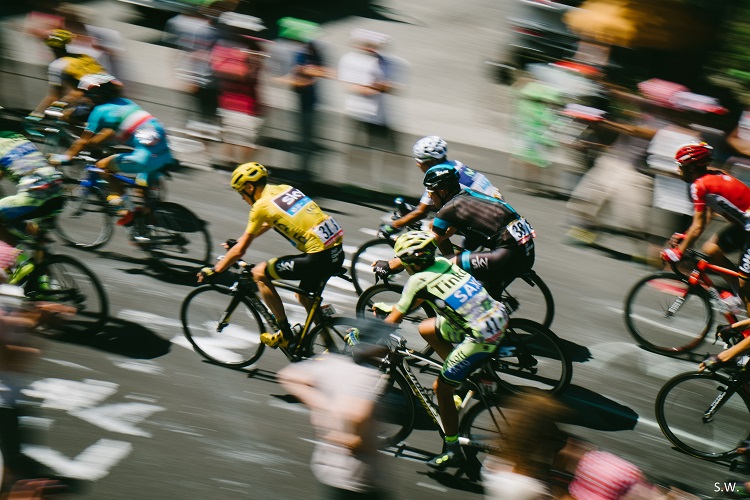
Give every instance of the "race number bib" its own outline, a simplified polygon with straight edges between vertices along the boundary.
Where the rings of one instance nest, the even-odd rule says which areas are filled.
[[[495,309],[488,314],[478,319],[477,324],[478,328],[477,329],[485,341],[490,343],[498,341],[503,337],[508,320],[508,316],[502,311]]]
[[[335,240],[343,235],[343,230],[334,218],[330,217],[311,229],[320,239],[326,247]]]
[[[523,245],[535,237],[535,231],[527,221],[522,217],[518,218],[507,225],[507,229],[510,235],[516,240],[519,245]]]

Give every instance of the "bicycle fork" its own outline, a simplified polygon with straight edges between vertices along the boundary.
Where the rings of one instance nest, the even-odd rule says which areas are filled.
[[[719,393],[704,414],[702,418],[703,423],[710,423],[713,421],[715,413],[723,406],[736,391],[736,389],[728,385],[726,388],[719,388]]]

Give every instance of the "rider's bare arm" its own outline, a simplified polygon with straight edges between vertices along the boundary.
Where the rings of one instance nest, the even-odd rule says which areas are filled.
[[[423,219],[427,216],[430,210],[430,206],[426,204],[420,203],[414,210],[400,218],[395,220],[391,223],[394,227],[399,229],[405,226]]]
[[[694,212],[694,216],[691,225],[685,233],[685,236],[678,248],[683,254],[694,242],[698,240],[703,233],[707,224],[709,210],[704,210],[700,212]]]

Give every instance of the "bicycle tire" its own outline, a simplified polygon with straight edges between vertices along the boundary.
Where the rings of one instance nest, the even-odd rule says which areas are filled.
[[[148,252],[157,264],[172,274],[188,275],[194,274],[201,268],[210,264],[212,247],[211,241],[206,222],[195,215],[192,211],[181,205],[169,202],[159,202],[153,210],[152,216],[148,218],[148,222],[144,219],[138,219],[134,224],[147,223],[146,227],[140,229],[143,233],[147,234],[150,240],[140,246]]]
[[[352,318],[334,316],[326,318],[321,324],[315,326],[308,334],[304,340],[305,344],[303,347],[304,356],[309,357],[326,352],[331,352],[339,354],[343,354],[348,352],[345,336],[349,328],[357,327],[362,321]],[[330,334],[326,336],[326,331]]]
[[[106,194],[98,189],[84,186],[77,182],[66,181],[64,185],[64,195],[65,201],[62,211],[55,219],[55,226],[57,233],[65,243],[86,250],[94,250],[104,245],[111,239],[114,228],[114,219],[112,211],[107,202]]]
[[[367,241],[357,249],[351,260],[350,273],[353,280],[353,284],[358,295],[362,294],[364,290],[376,284],[375,275],[372,269],[372,263],[377,260],[389,260],[394,258],[394,253],[393,248],[395,244],[394,240],[388,239],[380,238]],[[403,273],[398,273],[390,276],[389,281],[394,284],[399,284],[403,285],[406,279]]]
[[[376,434],[379,449],[395,446],[402,442],[410,435],[414,428],[416,415],[414,396],[404,375],[399,370],[391,370],[389,375],[384,374],[383,377],[387,377],[386,386],[378,400],[375,414],[377,425]]]
[[[713,324],[713,311],[709,294],[705,289],[699,286],[691,286],[686,279],[675,273],[659,272],[644,277],[637,282],[626,296],[624,309],[625,321],[628,331],[641,346],[654,352],[668,354],[676,354],[691,351],[702,343]],[[684,295],[685,299],[674,314],[669,313],[669,308],[677,305],[676,300]]]
[[[505,437],[510,430],[505,412],[501,406],[503,400],[498,394],[487,396],[487,405],[481,402],[471,406],[459,421],[459,436],[469,440],[469,444],[463,447],[467,460],[476,457],[480,463],[484,461],[480,455],[485,454],[499,455],[502,451],[502,443],[505,442]]]
[[[731,395],[715,412],[711,421],[704,423],[702,419],[705,412],[716,403],[719,389],[727,387],[731,381],[729,377],[716,373],[705,373],[689,372],[675,376],[664,385],[657,396],[655,403],[656,418],[662,431],[669,441],[682,451],[696,457],[711,460],[722,460],[736,455],[737,446],[750,436],[750,395],[741,388]]]
[[[400,325],[399,335],[406,338],[408,347],[426,356],[430,356],[434,351],[419,334],[418,327],[422,320],[436,316],[436,312],[424,301],[420,306],[412,308],[404,317]],[[393,304],[397,302],[403,290],[403,285],[381,283],[370,287],[362,292],[355,307],[357,318],[367,319],[372,318],[372,305],[377,302],[382,302]]]
[[[227,286],[210,284],[198,287],[189,293],[182,302],[180,314],[184,335],[198,354],[215,364],[231,368],[242,368],[256,362],[263,353],[265,346],[260,340],[260,334],[265,331],[260,315],[244,296],[238,299],[237,307],[241,307],[245,314],[240,318],[237,310],[232,311],[226,321],[230,321],[221,331],[217,332],[218,323],[225,313],[233,298],[231,289]],[[242,318],[250,321],[239,322]]]
[[[498,355],[492,358],[492,365],[499,377],[502,386],[511,392],[517,393],[529,391],[544,392],[553,395],[560,394],[569,386],[572,376],[572,363],[561,341],[551,330],[536,322],[522,318],[511,318],[503,338],[498,347]]]
[[[524,275],[516,278],[503,290],[500,300],[504,302],[518,304],[513,316],[532,320],[549,328],[553,322],[555,311],[554,299],[548,286],[536,272],[532,270]]]
[[[49,322],[49,327],[61,331],[73,333],[88,333],[100,329],[108,318],[109,305],[107,296],[101,282],[91,270],[75,258],[66,255],[48,254],[43,262],[37,265],[29,275],[24,284],[24,289],[27,295],[35,300],[58,303],[72,307],[77,311],[75,315],[64,315],[57,321]],[[47,284],[42,285],[40,281],[40,277],[46,277]]]

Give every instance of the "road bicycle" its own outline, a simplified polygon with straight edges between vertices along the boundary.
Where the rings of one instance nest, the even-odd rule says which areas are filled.
[[[261,333],[278,331],[279,327],[275,318],[260,298],[258,288],[252,277],[252,265],[240,260],[237,264],[241,270],[235,282],[230,286],[212,283],[201,286],[190,292],[183,301],[180,314],[184,334],[199,355],[212,362],[229,368],[242,368],[255,363],[263,354],[265,346],[260,340]],[[294,325],[293,329],[298,338],[296,344],[288,348],[280,348],[290,361],[297,361],[326,351],[343,353],[346,346],[345,336],[348,329],[356,326],[357,320],[335,316],[335,310],[331,304],[322,305],[327,279],[313,293],[283,281],[273,280],[274,286],[311,298],[312,305],[303,325]],[[350,280],[343,270],[331,276]]]
[[[739,454],[738,450],[750,437],[750,393],[749,389],[750,375],[747,364],[748,356],[742,356],[727,373],[689,372],[678,375],[669,380],[660,391],[655,402],[656,418],[662,431],[672,444],[682,451],[698,458],[713,460],[731,459]]]
[[[100,328],[108,318],[108,300],[103,286],[97,276],[82,263],[69,255],[55,254],[50,251],[48,233],[54,228],[54,218],[39,220],[35,234],[25,234],[19,245],[29,257],[18,261],[8,274],[10,284],[22,287],[27,297],[35,301],[58,303],[69,308],[75,314],[66,314],[61,321],[48,324],[64,331],[76,333],[89,333]]]
[[[683,262],[689,262],[693,268],[689,274],[684,274],[674,262],[671,266],[674,272],[662,271],[645,276],[637,282],[626,296],[624,310],[627,329],[641,346],[655,352],[669,354],[677,354],[691,351],[698,347],[712,328],[714,321],[714,310],[720,311],[729,325],[738,322],[737,313],[721,298],[721,293],[732,293],[716,286],[707,272],[711,271],[728,276],[744,278],[742,274],[736,271],[709,263],[707,256],[689,248],[683,257]],[[739,304],[743,303],[736,295],[733,300]]]
[[[136,210],[132,224],[126,227],[130,241],[149,254],[162,266],[174,273],[192,273],[211,262],[211,241],[206,222],[182,205],[163,201],[164,175],[158,172],[148,187],[137,186],[135,178],[115,172],[114,177],[124,183],[129,190],[143,192],[143,207]],[[88,156],[79,156],[73,160],[87,162],[81,180],[65,182],[65,204],[57,225],[58,233],[64,241],[79,248],[92,250],[102,247],[111,239],[119,209],[108,203],[109,185],[103,177],[104,171],[93,164],[96,160]]]
[[[365,290],[378,283],[372,269],[372,263],[378,260],[389,260],[393,258],[395,241],[400,234],[386,235],[379,231],[377,237],[367,241],[360,246],[351,258],[350,272],[356,292],[360,295]],[[414,206],[405,202],[403,198],[399,197],[394,200],[394,208],[390,216],[391,220],[399,219],[414,210]],[[423,226],[420,220],[405,227],[404,230],[421,230]],[[402,275],[397,274],[389,278],[395,284],[406,282]]]
[[[530,390],[559,394],[567,388],[572,376],[572,365],[554,334],[540,324],[524,319],[512,318],[502,341],[493,355],[482,363],[468,378],[459,390],[464,393],[459,410],[459,438],[468,459],[482,453],[499,451],[503,434],[508,430],[501,406],[507,396]],[[381,448],[393,447],[404,441],[415,427],[418,408],[423,408],[440,434],[444,435],[434,391],[426,388],[419,381],[415,372],[438,376],[443,364],[407,347],[408,340],[392,332],[383,343],[387,350],[377,364],[384,373],[385,388],[381,389],[381,403],[379,407],[378,439]]]

